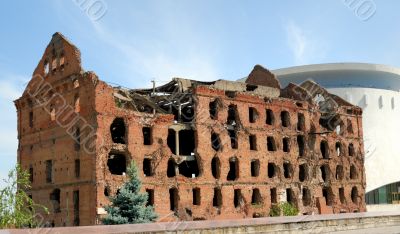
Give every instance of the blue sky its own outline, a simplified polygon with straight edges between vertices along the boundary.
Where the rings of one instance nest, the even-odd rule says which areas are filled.
[[[0,121],[0,178],[16,163],[17,138],[16,125],[16,112],[12,101],[19,97],[26,83],[29,79],[53,33],[59,31],[72,41],[81,51],[84,69],[96,72],[102,80],[134,88],[150,86],[150,80],[154,79],[159,83],[167,81],[174,77],[183,77],[201,80],[228,79],[238,79],[247,75],[255,64],[260,64],[270,69],[274,69],[305,64],[336,62],[362,62],[383,64],[400,67],[400,13],[400,1],[392,0],[364,0],[264,1],[178,0],[174,1],[160,0],[126,1],[96,0],[58,0],[16,1],[2,1],[0,9],[0,102],[1,113]],[[93,13],[99,5],[104,9],[97,15]],[[369,14],[368,9],[373,9],[374,14]]]

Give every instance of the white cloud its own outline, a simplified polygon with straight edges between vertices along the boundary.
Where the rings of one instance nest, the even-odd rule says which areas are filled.
[[[295,65],[301,65],[311,63],[320,60],[325,57],[327,51],[327,47],[326,42],[321,39],[323,38],[318,38],[316,34],[305,30],[298,25],[292,21],[289,21],[285,26],[287,37],[287,42],[289,47],[293,54]]]

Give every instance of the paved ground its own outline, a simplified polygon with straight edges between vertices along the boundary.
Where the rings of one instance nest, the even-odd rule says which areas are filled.
[[[366,229],[350,230],[345,231],[331,232],[332,233],[341,234],[339,233],[354,234],[366,234],[364,233],[373,234],[382,234],[400,234],[400,226],[390,226],[386,227],[383,227]]]

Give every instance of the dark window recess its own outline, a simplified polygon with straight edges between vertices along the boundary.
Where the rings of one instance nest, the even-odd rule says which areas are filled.
[[[281,114],[281,119],[282,127],[289,127],[290,125],[290,115],[288,111],[282,111]]]
[[[358,199],[358,191],[357,187],[353,187],[351,191],[351,198],[353,203],[357,203]]]
[[[212,174],[215,179],[219,179],[220,177],[220,162],[219,158],[215,157],[214,157],[211,162],[211,164]]]
[[[355,154],[354,146],[351,142],[348,147],[348,152],[349,156],[354,156]]]
[[[274,137],[270,136],[268,136],[267,139],[267,150],[270,151],[276,151],[276,145]]]
[[[179,199],[178,190],[176,188],[172,188],[170,189],[169,189],[170,205],[170,210],[173,211],[177,211],[178,209],[178,203]]]
[[[257,158],[256,160],[252,160],[251,163],[251,176],[253,177],[257,177],[259,176],[260,166],[260,162]]]
[[[214,188],[213,202],[213,206],[218,208],[222,206],[222,196],[221,189],[219,188]]]
[[[329,146],[327,142],[328,141],[322,140],[320,144],[320,148],[321,154],[324,159],[329,159]]]
[[[323,165],[320,167],[321,177],[324,182],[328,182],[329,181],[330,171],[329,166],[327,165]]]
[[[189,161],[185,161],[181,162],[178,166],[179,172],[179,174],[189,178],[193,178],[198,177],[199,173],[199,169],[196,158],[195,160]]]
[[[340,201],[343,205],[346,201],[345,196],[344,189],[342,186],[340,189],[339,187],[339,195]]]
[[[73,191],[73,198],[74,214],[74,226],[79,226],[80,224],[80,216],[79,218],[80,209],[79,192],[79,190],[75,190],[77,191]]]
[[[209,110],[210,118],[215,120],[216,118],[217,120],[218,109],[220,105],[218,99],[215,99],[215,100],[209,103]]]
[[[277,198],[277,189],[275,188],[271,188],[270,190],[270,194],[271,202],[272,204],[276,204],[278,199]]]
[[[257,89],[259,87],[256,85],[246,84],[246,91],[253,91]]]
[[[258,118],[258,114],[259,115],[256,109],[257,108],[251,107],[249,107],[249,122],[251,123],[255,123]]]
[[[238,119],[237,106],[232,104],[228,106],[228,111],[227,124],[236,127],[238,123],[237,120]]]
[[[53,172],[52,168],[53,164],[52,165],[52,160],[46,160],[46,181],[47,183],[51,183],[53,180]]]
[[[152,189],[146,189],[146,192],[148,196],[147,202],[147,206],[154,206],[154,190]]]
[[[176,140],[175,131],[172,129],[168,129],[168,131],[167,144],[173,154],[176,154]]]
[[[154,174],[153,170],[152,159],[149,158],[145,158],[143,161],[143,172],[145,176],[153,176]]]
[[[353,134],[353,129],[352,122],[349,118],[347,121],[347,132],[351,134]]]
[[[309,189],[305,187],[303,187],[302,192],[302,198],[303,206],[309,206],[311,203],[311,193]]]
[[[274,119],[275,121],[273,111],[270,109],[266,109],[266,124],[269,125],[273,125],[274,123]]]
[[[335,147],[337,156],[341,156],[342,152],[342,147],[340,142],[336,142]]]
[[[75,161],[75,177],[78,178],[80,177],[80,161],[81,160],[77,159]]]
[[[283,165],[284,173],[284,177],[287,178],[291,178],[293,169],[290,163],[289,162],[285,162]]]
[[[185,155],[187,156],[192,155],[194,154],[195,146],[195,131],[191,130],[182,130],[180,131],[179,132],[179,147],[180,155]]]
[[[294,205],[295,203],[294,197],[295,198],[293,190],[291,188],[287,188],[286,191],[286,201],[291,204]]]
[[[34,179],[34,176],[33,178],[34,174],[34,170],[32,165],[30,165],[29,172],[29,181],[32,183]]]
[[[127,164],[125,155],[120,154],[116,154],[110,153],[108,158],[107,165],[111,174],[118,175],[124,175],[122,174],[126,172],[126,166]]]
[[[324,197],[326,201],[326,205],[328,206],[332,206],[334,201],[333,202],[334,197],[333,199],[333,193],[331,188],[329,187],[324,187],[323,190],[323,197]]]
[[[107,185],[104,189],[104,195],[105,197],[109,197],[110,195],[110,189]]]
[[[211,140],[212,148],[216,151],[218,151],[222,149],[221,141],[219,135],[214,132],[212,132],[211,136]]]
[[[229,171],[227,176],[227,180],[230,181],[236,180],[239,176],[239,166],[238,159],[236,158],[231,158],[229,161]]]
[[[192,189],[193,199],[193,205],[200,205],[201,203],[201,199],[200,188],[194,188]]]
[[[249,135],[249,142],[250,150],[257,150],[257,140],[256,135]]]
[[[79,127],[77,127],[75,131],[74,136],[75,143],[74,147],[76,151],[80,150],[81,142],[81,132]]]
[[[60,189],[54,189],[50,195],[50,200],[53,206],[53,211],[54,213],[58,213],[61,212],[60,205]]]
[[[358,175],[356,167],[353,165],[351,165],[350,168],[350,179],[357,179],[358,177]]]
[[[240,189],[234,189],[234,207],[237,208],[238,208],[238,207],[243,205],[243,199],[242,194]]]
[[[300,135],[298,135],[297,138],[297,143],[299,152],[299,156],[301,157],[305,156],[305,141],[304,136]]]
[[[229,98],[235,98],[237,93],[236,91],[225,91],[225,96]]]
[[[298,113],[298,117],[297,128],[298,131],[304,131],[305,129],[305,118],[303,113]]]
[[[306,164],[301,164],[299,167],[299,181],[302,182],[308,179],[308,168]]]
[[[33,116],[34,118],[33,113],[32,111],[30,112],[29,113],[29,127],[33,128],[31,127],[33,127]]]
[[[115,143],[125,144],[126,143],[125,139],[125,135],[126,133],[124,120],[121,118],[116,118],[111,125],[110,128],[112,140]]]
[[[146,145],[152,145],[152,128],[150,127],[144,127],[142,128],[143,138],[143,144]]]
[[[173,159],[169,159],[168,161],[167,170],[167,177],[175,177],[176,175],[176,165]]]
[[[235,130],[228,130],[228,132],[231,142],[231,148],[233,149],[237,149],[238,147],[238,143],[237,134]]]
[[[343,167],[342,165],[337,165],[336,170],[336,180],[342,180],[344,176],[344,172]]]
[[[252,198],[251,203],[255,205],[257,204],[261,204],[262,202],[262,197],[259,189],[257,188],[256,188],[252,190]]]
[[[283,138],[282,142],[283,146],[283,152],[290,152],[290,138],[284,137],[286,138]]]
[[[276,169],[277,171],[277,169],[275,164],[273,163],[268,163],[268,177],[271,178],[275,177],[277,173]]]

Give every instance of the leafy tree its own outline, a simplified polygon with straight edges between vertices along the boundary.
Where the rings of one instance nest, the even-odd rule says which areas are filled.
[[[129,179],[122,187],[119,192],[116,196],[109,198],[112,204],[104,208],[108,213],[106,217],[103,219],[103,223],[108,225],[121,224],[128,224],[154,222],[158,217],[154,210],[152,206],[146,206],[148,198],[148,193],[140,193],[141,186],[141,182],[138,176],[137,167],[133,161],[128,168],[127,172]]]
[[[270,210],[270,216],[272,217],[284,215],[282,216],[296,216],[298,213],[298,209],[292,204],[288,202],[280,202],[282,203],[274,204],[273,204]]]
[[[3,179],[4,187],[0,189],[0,228],[12,228],[33,227],[37,227],[39,224],[37,218],[36,220],[37,209],[42,209],[46,213],[48,213],[47,208],[41,205],[35,203],[29,196],[26,192],[31,188],[29,177],[30,179],[30,174],[26,171],[22,169],[18,165],[8,173],[8,179]]]

